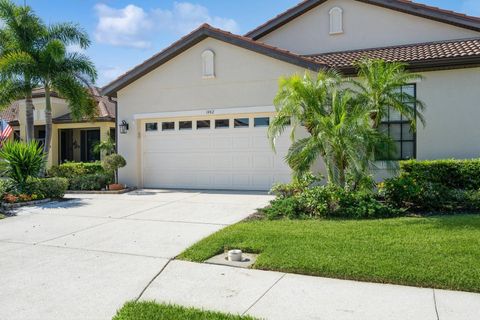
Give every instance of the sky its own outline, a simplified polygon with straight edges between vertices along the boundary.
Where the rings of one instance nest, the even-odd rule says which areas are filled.
[[[96,85],[103,86],[126,71],[139,64],[205,22],[217,27],[239,34],[243,34],[298,3],[301,0],[138,0],[15,0],[19,5],[26,1],[47,24],[67,21],[77,23],[88,32],[93,43],[85,52],[94,62],[100,74]],[[480,16],[480,0],[415,0],[419,2],[472,15]]]

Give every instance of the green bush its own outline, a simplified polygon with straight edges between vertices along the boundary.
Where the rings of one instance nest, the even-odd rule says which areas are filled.
[[[9,179],[0,179],[0,197],[1,197],[6,193],[11,192],[13,189],[14,191],[15,184],[13,180]]]
[[[118,169],[126,166],[128,164],[127,163],[124,157],[118,154],[112,154],[107,156],[106,156],[102,162],[102,166],[106,173],[108,173],[112,178],[112,182],[113,180],[116,184],[116,176],[115,174]]]
[[[293,219],[318,218],[336,218],[359,219],[378,218],[395,217],[404,214],[403,210],[396,209],[389,205],[381,202],[374,193],[359,191],[350,191],[331,185],[325,186],[317,186],[305,189],[301,192],[289,197],[279,197],[271,202],[270,206],[262,210],[266,217],[270,219],[286,218]]]
[[[444,212],[449,213],[471,211],[480,212],[480,191],[476,190],[472,190],[452,189],[439,183],[423,182],[419,182],[409,177],[402,177],[388,179],[380,185],[379,192],[384,198],[386,202],[393,206],[404,208],[411,211],[422,212]]]
[[[286,198],[294,196],[299,194],[303,192],[310,187],[321,181],[323,178],[319,176],[316,176],[311,173],[309,173],[298,179],[291,183],[285,184],[277,184],[272,187],[270,193],[275,195],[278,198]]]
[[[379,187],[379,192],[386,202],[393,206],[399,207],[418,212],[442,212],[449,213],[469,211],[480,211],[480,206],[478,201],[480,185],[480,160],[451,160],[417,161],[411,161],[401,162],[401,167],[400,176],[385,180]]]
[[[442,185],[450,189],[476,190],[480,189],[480,159],[475,159],[471,160],[443,160],[423,161],[413,160],[400,162],[400,177],[408,177],[421,184],[426,183],[433,183]]]
[[[48,171],[48,175],[52,177],[77,178],[78,176],[95,174],[104,172],[102,166],[101,162],[86,163],[80,162],[68,162],[60,165],[54,166]]]
[[[40,198],[47,198],[58,199],[63,198],[68,187],[69,183],[66,178],[62,178],[54,177],[56,178],[32,179],[28,180],[27,185],[27,190],[29,195],[35,195]]]
[[[38,142],[34,141],[27,143],[15,141],[6,141],[0,150],[0,157],[7,163],[6,170],[7,176],[16,182],[16,186],[19,191],[23,192],[26,186],[28,179],[32,177],[35,178],[39,176],[45,162],[45,155],[42,148]]]
[[[106,187],[112,181],[110,175],[103,173],[98,173],[94,174],[90,174],[69,178],[69,190],[100,190]]]

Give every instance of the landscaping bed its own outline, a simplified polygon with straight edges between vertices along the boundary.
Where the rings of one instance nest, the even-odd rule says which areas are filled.
[[[247,252],[260,253],[253,268],[318,276],[365,281],[447,289],[475,292],[480,292],[480,215],[457,215],[455,216],[436,216],[420,218],[401,218],[381,220],[274,220],[254,220],[242,222],[220,231],[196,244],[181,254],[179,258],[190,261],[202,262],[229,249],[238,248]]]
[[[129,302],[122,307],[113,318],[113,320],[207,320],[254,320],[254,318],[247,316],[240,316],[208,311],[171,305],[160,304],[153,302]]]

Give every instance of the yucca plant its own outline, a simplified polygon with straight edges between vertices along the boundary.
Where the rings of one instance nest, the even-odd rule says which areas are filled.
[[[17,187],[20,192],[24,192],[27,186],[28,179],[32,177],[35,178],[39,176],[46,160],[42,146],[36,141],[32,141],[28,143],[13,141],[6,141],[0,150],[0,157],[7,163],[6,170],[6,175],[14,181],[17,185]]]

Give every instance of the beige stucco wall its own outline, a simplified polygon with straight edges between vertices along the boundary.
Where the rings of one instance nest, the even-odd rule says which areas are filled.
[[[208,38],[183,53],[125,88],[118,92],[118,123],[125,119],[130,125],[130,129],[127,135],[119,134],[119,151],[127,160],[127,167],[120,170],[120,179],[122,183],[138,185],[140,176],[140,127],[133,119],[134,114],[157,112],[165,112],[266,106],[272,106],[274,97],[278,87],[278,78],[283,75],[292,74],[296,72],[303,73],[303,69],[257,53],[212,39]],[[208,48],[215,52],[215,63],[216,77],[212,79],[202,79],[201,53]]]
[[[427,121],[426,127],[419,126],[417,134],[417,159],[462,158],[480,158],[480,68],[470,68],[445,71],[439,71],[423,73],[424,79],[417,84],[417,97],[426,104],[427,108],[424,114]]]
[[[387,46],[472,37],[478,37],[480,33],[473,31],[407,14],[373,5],[350,0],[330,0],[308,12],[260,39],[260,41],[301,54],[310,54]],[[329,10],[337,5],[343,9],[344,33],[337,35],[330,35],[329,20]]]

